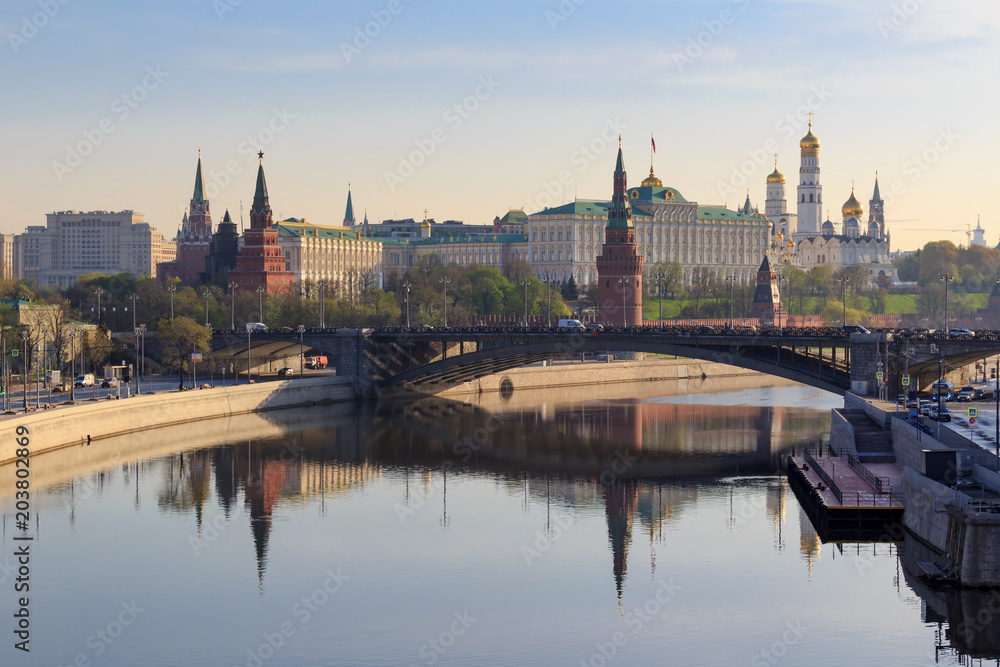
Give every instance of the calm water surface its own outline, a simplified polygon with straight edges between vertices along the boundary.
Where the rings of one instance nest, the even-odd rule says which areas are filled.
[[[312,408],[186,426],[36,458],[32,463],[36,518],[31,566],[32,651],[17,652],[9,629],[0,656],[3,665],[411,665],[951,665],[1000,654],[1000,634],[991,619],[973,636],[952,630],[989,606],[989,593],[930,592],[906,573],[907,544],[822,544],[780,473],[780,462],[793,448],[824,439],[836,397],[803,387],[733,381],[562,393],[478,397],[474,405],[438,399],[389,406]],[[11,491],[0,491],[3,498],[2,614],[12,629],[14,525]]]

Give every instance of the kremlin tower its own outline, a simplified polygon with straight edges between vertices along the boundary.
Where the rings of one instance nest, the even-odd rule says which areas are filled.
[[[206,198],[202,169],[200,150],[198,160],[193,194],[189,206],[189,213],[185,212],[177,238],[176,260],[157,264],[157,278],[164,285],[168,279],[177,278],[185,285],[194,286],[200,284],[205,265],[205,258],[209,254],[212,235],[212,223],[209,202]]]
[[[236,262],[236,269],[230,273],[229,279],[236,284],[236,289],[241,292],[254,292],[262,285],[269,294],[289,289],[293,282],[293,273],[287,270],[287,262],[277,244],[278,232],[273,223],[262,163],[263,154],[261,151],[258,155],[260,161],[257,177],[255,193],[250,213],[250,227],[244,231],[244,243]]]
[[[598,321],[614,325],[641,325],[643,321],[642,310],[642,279],[644,259],[638,252],[631,208],[626,191],[626,173],[624,168],[620,137],[619,148],[614,176],[614,192],[608,211],[608,221],[605,232],[605,241],[600,255],[597,259],[599,306]]]
[[[818,139],[812,132],[810,119],[807,133],[800,141],[801,159],[799,184],[797,188],[797,232],[794,239],[819,235],[821,230],[822,214],[822,187],[820,183],[820,170],[818,160],[820,144]]]

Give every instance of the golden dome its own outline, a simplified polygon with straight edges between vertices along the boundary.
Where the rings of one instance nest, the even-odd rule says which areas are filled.
[[[850,197],[844,204],[842,208],[842,213],[845,218],[851,217],[860,218],[863,214],[863,208],[860,202],[858,201],[852,187],[852,192]]]
[[[820,146],[820,142],[816,136],[811,132],[811,123],[810,121],[808,132],[800,141],[800,148],[803,150],[818,150]]]
[[[651,166],[650,172],[648,177],[642,181],[641,186],[646,187],[663,187],[662,181],[656,177]]]
[[[767,183],[785,183],[785,178],[776,168],[767,178]]]

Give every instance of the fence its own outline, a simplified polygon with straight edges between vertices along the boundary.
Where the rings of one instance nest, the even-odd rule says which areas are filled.
[[[835,495],[839,502],[843,503],[843,496],[842,492],[831,476],[829,475],[810,453],[807,450],[802,453],[807,463],[811,465],[821,479]]]
[[[856,472],[871,486],[880,494],[884,494],[891,483],[888,477],[882,477],[876,475],[859,461],[853,454],[848,453],[847,458],[850,466]]]

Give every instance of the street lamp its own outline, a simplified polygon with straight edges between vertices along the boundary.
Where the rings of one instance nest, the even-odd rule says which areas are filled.
[[[945,283],[945,309],[944,313],[945,329],[947,330],[949,326],[948,322],[949,306],[948,308],[949,285],[950,281],[954,279],[953,275],[947,273],[940,276],[940,280]]]
[[[408,280],[401,285],[405,291],[405,315],[406,327],[410,328],[410,304],[409,300],[410,290],[412,285]]]
[[[623,302],[623,327],[627,327],[627,311],[626,300],[627,286],[629,282],[629,278],[619,278],[619,282],[622,286]]]
[[[842,296],[843,306],[843,327],[846,328],[848,323],[846,316],[846,287],[849,281],[848,278],[842,276],[842,277],[838,279],[841,285]]]
[[[325,296],[326,282],[321,280],[318,284],[319,292],[319,329],[325,329]]]
[[[231,307],[231,323],[230,330],[235,332],[235,299],[237,284],[234,282],[230,282],[227,285],[230,293]]]
[[[26,326],[20,333],[23,343],[23,386],[24,413],[28,412],[27,393],[27,379],[28,367],[27,346],[27,342],[30,336],[29,330]]]
[[[443,316],[444,328],[447,328],[447,286],[451,281],[450,277],[445,276],[438,280],[443,284]]]
[[[209,289],[205,288],[202,293],[205,298],[205,326],[208,327],[209,325],[209,297],[212,295]]]
[[[777,316],[779,333],[781,333],[782,327],[782,319],[783,305],[781,297],[781,284],[788,278],[782,273],[778,273],[778,299],[777,310],[778,308]]]
[[[97,322],[100,323],[101,309],[101,296],[106,291],[102,288],[98,287],[94,289],[97,300]]]
[[[133,306],[132,310],[133,316],[133,328],[137,327],[136,326],[136,303],[139,295],[133,293],[129,298],[131,298],[133,302]]]
[[[75,400],[75,340],[77,336],[77,330],[73,329],[68,333],[71,343],[71,366],[70,389],[70,394],[69,403],[72,404]]]
[[[264,323],[263,312],[263,296],[266,291],[266,287],[262,285],[257,287],[257,291],[259,296],[259,322]]]
[[[547,324],[548,328],[551,328],[551,283],[550,276],[548,271],[545,272],[545,277],[547,289]]]
[[[141,343],[138,349],[140,356],[137,368],[140,377],[137,383],[137,387],[141,385],[141,379],[144,375],[144,361],[145,355],[144,355],[146,324],[140,324],[138,328]],[[151,386],[150,391],[151,393]]]
[[[134,329],[136,358],[135,369],[136,396],[141,394],[140,368],[142,356],[140,349],[140,342],[141,330],[137,325]]]
[[[247,326],[248,344],[247,352],[248,358],[248,385],[251,384],[251,328]],[[238,374],[237,376],[237,385],[238,383]]]
[[[734,291],[735,273],[729,273],[726,280],[729,282],[730,290],[730,309],[730,329],[734,329],[734,316],[733,312],[734,308]]]
[[[39,345],[41,349],[40,354],[41,369],[44,377],[45,375],[46,367],[45,360],[45,348],[44,350],[45,339],[48,333],[48,329],[44,327],[41,331],[41,335]],[[40,408],[40,399],[39,384],[37,362],[36,363],[36,408]]]
[[[524,288],[524,319],[523,326],[525,330],[527,330],[528,324],[528,291],[529,279],[526,277],[521,283]]]
[[[171,318],[171,322],[174,318],[174,295],[177,288],[175,284],[171,284],[166,287],[166,289],[170,295]]]
[[[297,326],[297,330],[300,336],[300,379],[303,379],[304,375],[304,358],[303,337],[305,330],[305,326],[301,324]]]

